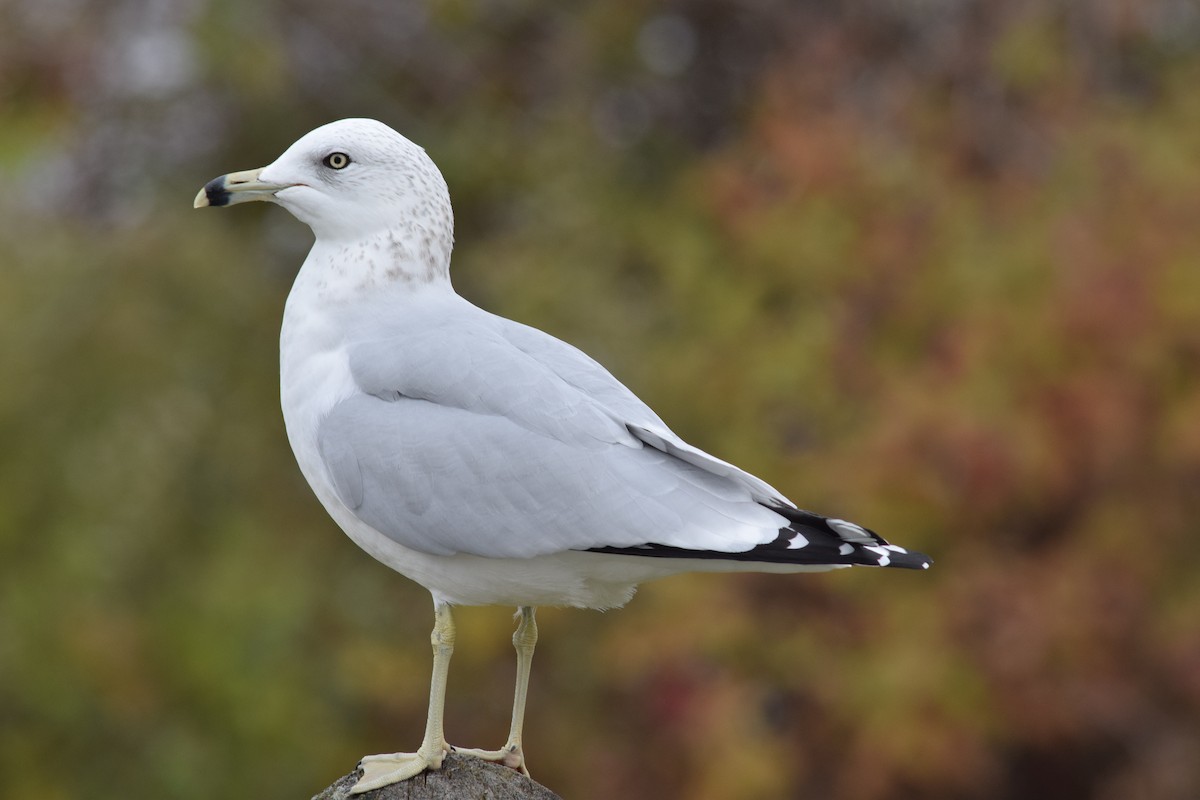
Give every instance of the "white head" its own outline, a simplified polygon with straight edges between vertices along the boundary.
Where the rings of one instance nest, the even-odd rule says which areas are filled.
[[[384,124],[371,119],[345,119],[319,127],[299,139],[271,164],[263,168],[224,175],[209,182],[196,197],[194,207],[230,205],[253,200],[265,200],[279,204],[311,227],[319,242],[351,244],[388,236],[398,255],[433,274],[448,272],[453,236],[453,220],[448,190],[441,173],[423,149]]]

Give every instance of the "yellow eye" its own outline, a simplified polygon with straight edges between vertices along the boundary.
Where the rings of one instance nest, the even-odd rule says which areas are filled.
[[[327,167],[337,170],[343,169],[351,163],[350,157],[345,152],[334,152],[325,157],[322,162]]]

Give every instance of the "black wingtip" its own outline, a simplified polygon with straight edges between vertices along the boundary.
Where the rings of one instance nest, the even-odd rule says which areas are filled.
[[[792,523],[781,531],[781,537],[787,535],[789,551],[797,547],[803,549],[816,545],[814,555],[826,553],[831,545],[836,544],[838,557],[841,562],[856,565],[928,570],[934,561],[923,553],[893,545],[874,531],[843,519],[828,517],[801,509],[771,504],[773,509]]]
[[[891,544],[872,530],[839,518],[831,518],[789,506],[770,505],[791,524],[779,529],[777,539],[743,551],[694,550],[654,543],[631,547],[607,547],[591,548],[593,552],[650,557],[790,564],[813,566],[861,566],[899,568],[925,571],[932,566],[933,561],[928,555]]]
[[[927,570],[933,565],[933,560],[928,556],[919,552],[907,551],[903,553],[892,553],[889,562],[886,566],[900,568],[919,570]]]

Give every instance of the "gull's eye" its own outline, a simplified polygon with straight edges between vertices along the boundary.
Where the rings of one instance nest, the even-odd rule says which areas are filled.
[[[345,152],[334,152],[326,156],[322,161],[325,166],[337,170],[341,170],[348,166],[351,162],[350,158]]]

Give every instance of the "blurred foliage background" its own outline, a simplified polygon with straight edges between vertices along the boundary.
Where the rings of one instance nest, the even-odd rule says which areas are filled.
[[[937,559],[929,574],[863,570],[816,577],[688,576],[649,585],[620,613],[544,610],[525,742],[535,777],[572,798],[1200,798],[1200,10],[1190,0],[953,0],[601,2],[319,0],[0,0],[0,796],[7,798],[305,798],[351,768],[361,754],[415,748],[423,726],[429,668],[429,596],[358,551],[325,516],[294,467],[277,406],[277,337],[283,300],[312,237],[279,208],[193,213],[193,193],[213,175],[264,164],[311,127],[342,116],[376,116],[425,146],[447,174],[458,216],[455,285],[473,302],[565,337],[603,361],[690,440],[765,477],[806,507],[858,520]],[[505,735],[513,672],[510,609],[465,609],[451,677],[447,731],[454,744],[496,747]]]

